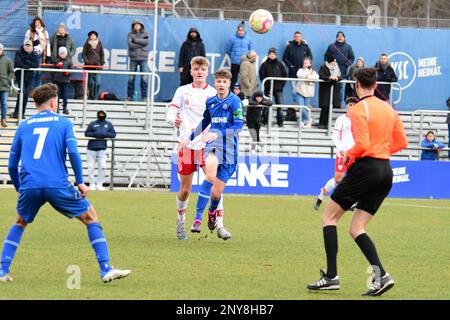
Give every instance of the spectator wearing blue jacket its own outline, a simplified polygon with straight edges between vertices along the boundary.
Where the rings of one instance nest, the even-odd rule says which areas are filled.
[[[236,34],[231,37],[228,41],[226,45],[226,49],[225,53],[230,57],[231,61],[231,71],[232,75],[231,84],[233,87],[237,82],[240,69],[241,60],[241,56],[247,54],[252,48],[252,42],[250,38],[246,34],[245,26],[245,22],[243,20],[237,27]]]
[[[89,186],[91,190],[97,190],[101,191],[105,190],[103,186],[105,175],[107,152],[106,154],[107,144],[107,138],[115,138],[116,134],[115,130],[111,122],[106,121],[106,114],[103,110],[97,111],[97,120],[91,122],[85,132],[85,136],[94,138],[96,139],[89,140],[87,150],[88,171],[90,182]],[[94,173],[96,161],[97,162],[98,169],[97,179]]]
[[[421,155],[421,160],[438,160],[439,158],[439,150],[445,147],[443,143],[440,142],[435,139],[435,136],[433,131],[429,131],[426,135],[424,140],[422,141],[421,146],[423,148],[429,148],[426,150],[422,150]]]

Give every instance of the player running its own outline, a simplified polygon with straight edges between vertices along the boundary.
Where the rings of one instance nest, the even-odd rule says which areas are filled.
[[[353,136],[351,130],[351,122],[347,113],[338,117],[336,120],[332,135],[332,140],[336,148],[335,171],[334,177],[330,179],[322,189],[315,201],[313,206],[315,210],[318,210],[325,196],[329,195],[342,180],[348,168],[351,164],[350,162],[346,165],[344,161],[345,152],[351,148],[354,144]],[[359,100],[355,97],[349,97],[346,99],[347,109],[348,110],[353,107]]]
[[[179,135],[178,142],[185,141],[202,120],[207,99],[216,95],[216,90],[207,84],[209,61],[204,57],[198,56],[191,59],[191,74],[193,78],[193,83],[182,86],[177,89],[167,112],[166,120],[179,129],[178,131]],[[176,200],[178,214],[177,225],[177,237],[181,240],[187,240],[187,235],[185,225],[186,210],[188,206],[189,195],[191,190],[193,175],[197,170],[199,165],[205,173],[206,177],[200,188],[197,201],[196,210],[196,215],[190,231],[197,233],[201,232],[202,214],[210,198],[211,189],[215,178],[214,174],[209,174],[204,170],[205,163],[203,155],[205,144],[199,136],[188,145],[182,148],[179,145],[178,156],[178,172],[180,179],[180,188]],[[221,200],[218,209],[223,217],[223,205]]]
[[[1,259],[0,282],[13,281],[10,275],[10,267],[27,225],[33,222],[41,206],[48,202],[59,212],[69,218],[76,218],[86,225],[89,238],[99,264],[101,280],[106,283],[116,279],[124,278],[130,274],[131,270],[118,270],[110,266],[108,248],[106,240],[95,210],[86,198],[89,188],[84,184],[81,159],[78,151],[72,123],[67,119],[55,113],[58,105],[57,95],[58,87],[53,84],[46,84],[35,89],[32,95],[38,109],[38,113],[22,123],[17,130],[11,148],[8,167],[12,182],[19,193],[17,205],[17,221],[11,228],[4,243]],[[66,164],[67,152],[73,169],[78,187],[78,192],[69,182]],[[19,161],[21,161],[20,177],[18,167]]]
[[[211,198],[208,215],[208,228],[211,230],[217,229],[217,236],[225,240],[231,238],[231,234],[223,228],[223,218],[217,209],[227,182],[236,170],[237,164],[239,132],[243,126],[243,120],[242,103],[239,97],[230,92],[230,84],[231,74],[228,70],[220,69],[214,73],[214,84],[217,91],[217,95],[207,100],[206,107],[202,120],[198,127],[194,130],[187,140],[182,142],[182,146],[186,146],[204,131],[210,124],[211,126],[208,132],[203,133],[202,138],[206,143],[205,152],[205,171],[208,176],[215,176],[211,193]]]
[[[372,282],[364,296],[379,296],[394,286],[394,280],[384,269],[379,258],[375,245],[367,234],[365,229],[390,191],[392,186],[393,174],[389,159],[391,155],[407,147],[408,143],[403,124],[398,115],[391,106],[373,95],[376,88],[377,71],[373,68],[362,68],[355,73],[356,82],[355,89],[360,100],[354,107],[349,109],[348,114],[352,124],[352,131],[355,143],[353,147],[346,152],[344,164],[348,159],[355,158],[354,163],[349,167],[347,174],[336,188],[326,206],[322,217],[323,225],[323,233],[327,263],[326,272],[321,269],[321,278],[306,287],[311,290],[336,290],[340,288],[339,277],[337,271],[337,255],[338,251],[337,224],[343,215],[353,204],[357,203],[350,225],[350,234],[373,268],[375,273]]]

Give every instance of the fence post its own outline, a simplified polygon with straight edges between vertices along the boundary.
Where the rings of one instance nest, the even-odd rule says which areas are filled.
[[[271,122],[272,116],[272,106],[268,106],[269,110],[268,112],[267,127],[267,131],[270,136],[271,131],[272,121]],[[269,98],[272,103],[273,97],[273,87],[274,83],[272,78],[270,81],[270,91]]]
[[[334,87],[334,85],[331,86],[330,95],[330,104],[329,109],[328,122],[327,131],[327,135],[330,135],[331,133],[332,120],[333,106]],[[339,88],[338,89],[339,91]]]
[[[88,82],[89,70],[86,70],[84,76],[84,81],[83,98],[83,105],[82,124],[82,128],[85,128],[86,120],[87,104],[87,100]]]
[[[18,124],[19,126],[22,121],[23,111],[24,93],[23,95],[25,89],[24,86],[24,69],[21,69],[21,76],[20,87],[19,100],[19,104],[17,112],[18,112]]]
[[[111,159],[110,178],[110,191],[113,191],[114,189],[114,180],[115,162],[115,140],[113,137],[111,140]]]
[[[420,124],[418,140],[418,144],[419,148],[422,146],[421,145],[421,141],[423,134],[423,112],[420,112]],[[420,160],[421,152],[421,150],[419,149],[418,152],[418,160]]]

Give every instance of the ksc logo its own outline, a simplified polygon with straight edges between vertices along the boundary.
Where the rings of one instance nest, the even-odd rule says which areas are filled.
[[[412,57],[407,54],[403,52],[394,52],[388,56],[391,65],[395,72],[397,76],[399,85],[400,85],[402,90],[406,89],[412,85],[415,80],[417,74],[417,70],[416,65]],[[393,86],[394,91],[399,89],[397,87]]]

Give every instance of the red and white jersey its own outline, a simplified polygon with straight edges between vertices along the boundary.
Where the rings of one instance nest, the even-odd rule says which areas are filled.
[[[166,120],[170,123],[174,124],[178,113],[182,119],[182,122],[179,128],[179,134],[178,141],[180,142],[188,139],[193,130],[197,127],[203,118],[203,115],[206,108],[206,103],[207,99],[216,95],[217,90],[207,84],[202,88],[196,88],[193,83],[178,87],[176,91],[171,103],[170,102],[166,116]],[[202,136],[200,135],[194,139],[187,147],[192,150],[198,150],[202,149],[206,146],[202,141]]]
[[[336,147],[336,154],[339,155],[340,151],[347,151],[355,145],[351,129],[351,121],[347,114],[343,115],[339,116],[336,120],[332,135],[332,140]]]

